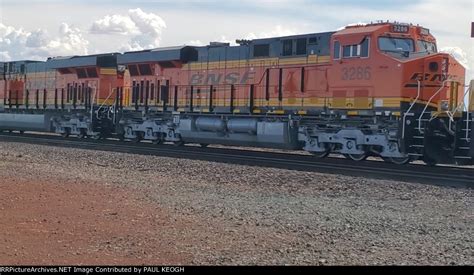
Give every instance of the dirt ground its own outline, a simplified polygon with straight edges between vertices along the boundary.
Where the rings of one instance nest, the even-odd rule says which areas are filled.
[[[185,262],[193,256],[176,251],[173,244],[175,240],[159,233],[171,225],[174,229],[192,225],[192,220],[175,220],[165,211],[158,206],[143,202],[136,198],[140,195],[125,189],[93,183],[75,182],[66,182],[62,179],[52,179],[48,182],[38,181],[24,181],[19,178],[0,178],[1,190],[0,210],[2,214],[0,221],[0,265],[19,265],[23,264],[34,265],[99,265],[112,264],[116,265],[167,264],[176,264]]]
[[[473,233],[473,190],[387,181],[381,181],[325,174],[167,158],[0,142],[0,265],[254,265],[386,265],[425,264],[457,265],[474,264]]]

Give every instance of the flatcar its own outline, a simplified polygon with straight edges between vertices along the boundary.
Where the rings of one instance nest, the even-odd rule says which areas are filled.
[[[339,31],[249,40],[237,40],[237,46],[216,42],[201,47],[187,46],[171,47],[132,52],[49,58],[46,62],[30,61],[5,62],[1,67],[0,94],[0,130],[49,131],[66,136],[90,137],[94,139],[112,137],[134,141],[149,140],[156,144],[169,142],[179,145],[190,143],[265,147],[307,151],[320,158],[333,154],[341,154],[350,159],[360,162],[371,155],[402,165],[418,158],[431,165],[438,163],[474,164],[473,126],[474,98],[465,85],[465,68],[449,54],[439,53],[435,38],[428,29],[417,25],[386,22],[379,22],[363,25],[349,26]]]

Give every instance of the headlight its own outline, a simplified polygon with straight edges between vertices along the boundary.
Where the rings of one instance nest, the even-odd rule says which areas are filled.
[[[436,62],[431,62],[430,61],[429,66],[430,71],[435,72],[437,72],[439,68],[439,64]]]
[[[443,100],[442,102],[441,100],[440,106],[442,111],[446,111],[449,110],[449,102],[447,100]]]

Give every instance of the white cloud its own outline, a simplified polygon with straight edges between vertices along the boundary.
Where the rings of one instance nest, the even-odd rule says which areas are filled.
[[[7,53],[9,52],[0,51],[0,61],[7,61],[11,60],[11,58],[9,54]]]
[[[276,25],[272,30],[268,31],[264,31],[257,34],[251,32],[244,35],[244,39],[248,39],[249,40],[265,38],[276,37],[290,36],[299,33],[298,31],[294,29],[284,28],[280,25]],[[220,37],[212,39],[208,42],[213,42],[228,43],[233,46],[237,45],[236,43],[236,39],[232,39],[225,35],[221,35]],[[187,41],[186,45],[199,46],[204,46],[210,44],[200,41],[202,40],[192,40],[188,42]]]
[[[200,40],[192,40],[188,42],[187,41],[186,45],[193,46],[205,46],[206,44]]]
[[[159,15],[152,13],[147,13],[138,8],[136,9],[130,9],[127,15],[113,14],[115,15],[108,15],[94,22],[89,31],[94,34],[108,34],[135,35],[132,39],[122,46],[121,50],[128,51],[148,49],[159,47],[163,30],[166,28],[166,23]]]
[[[48,36],[47,31],[41,29],[37,29],[39,30],[34,31],[28,35],[25,45],[26,45],[26,47],[34,48],[38,48],[48,44]]]
[[[245,38],[246,39],[250,39],[250,40],[254,39],[263,38],[277,37],[288,36],[294,35],[298,33],[298,30],[294,29],[285,28],[280,25],[276,25],[274,29],[268,32],[261,32],[258,34],[256,34],[252,32],[247,34]]]
[[[0,60],[4,61],[11,60],[29,59],[44,60],[48,57],[53,56],[76,55],[84,55],[88,53],[88,48],[89,42],[84,38],[80,29],[72,27],[65,23],[61,23],[59,30],[59,36],[51,38],[47,31],[40,29],[32,32],[26,31],[21,28],[17,29],[11,26],[6,26],[0,22]]]
[[[359,21],[358,23],[354,23],[346,24],[346,25],[336,29],[338,30],[336,31],[340,31],[343,30],[347,27],[358,26],[363,26],[367,25],[367,23],[361,22]]]
[[[65,23],[62,23],[60,27],[60,36],[57,38],[49,42],[46,48],[49,52],[58,55],[87,55],[89,42],[84,38],[80,29],[72,27]]]
[[[106,15],[104,18],[94,21],[90,29],[90,33],[103,34],[120,34],[124,35],[135,34],[138,32],[137,28],[135,24],[129,16],[117,15]]]
[[[468,56],[466,52],[462,49],[459,47],[445,47],[440,50],[440,52],[451,54],[450,55],[452,56],[467,69],[470,69],[469,64]]]

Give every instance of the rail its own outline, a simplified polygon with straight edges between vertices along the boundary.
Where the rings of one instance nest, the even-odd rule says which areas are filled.
[[[362,162],[354,162],[341,158],[334,157],[318,160],[308,155],[302,155],[283,152],[266,152],[243,149],[227,148],[204,148],[192,146],[175,147],[171,145],[162,145],[158,146],[147,143],[132,144],[112,140],[62,139],[61,137],[41,134],[23,134],[1,133],[0,141],[14,142],[84,149],[159,156],[177,158],[196,159],[208,161],[278,168],[303,171],[314,171],[318,172],[375,178],[380,179],[381,177],[389,179],[445,186],[452,186],[464,188],[474,188],[472,180],[474,169],[461,167],[447,166],[432,167],[420,164],[412,164],[404,166],[399,166],[375,160]]]

